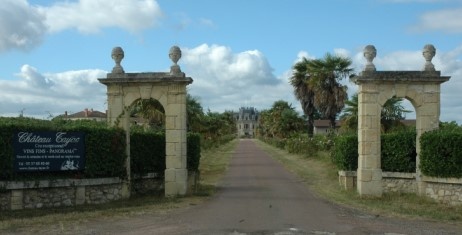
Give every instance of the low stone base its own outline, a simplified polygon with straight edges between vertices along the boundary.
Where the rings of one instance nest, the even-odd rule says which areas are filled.
[[[452,205],[462,205],[462,179],[452,178],[444,178],[426,177],[422,177],[422,182],[425,187],[425,191],[424,196],[434,199],[436,201]],[[382,172],[382,179],[379,185],[381,186],[384,193],[418,193],[418,188],[415,173],[383,172]],[[356,186],[357,176],[355,171],[338,171],[340,186],[346,190],[353,190],[358,187]]]

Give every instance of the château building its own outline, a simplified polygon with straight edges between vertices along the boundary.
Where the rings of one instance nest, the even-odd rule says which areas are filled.
[[[255,137],[257,128],[258,126],[259,114],[257,110],[255,108],[251,107],[241,107],[238,112],[234,112],[234,119],[236,120],[237,130],[238,137],[248,137],[252,138]]]

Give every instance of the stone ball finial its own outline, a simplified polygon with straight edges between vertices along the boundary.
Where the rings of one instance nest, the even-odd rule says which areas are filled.
[[[181,50],[178,46],[172,46],[169,51],[169,57],[172,61],[174,64],[175,66],[179,60],[180,59],[182,55]]]
[[[174,75],[181,75],[182,73],[180,67],[177,63],[181,57],[182,55],[180,48],[177,46],[172,46],[169,51],[169,58],[172,60],[173,64],[171,67],[171,69],[170,73]]]
[[[122,66],[121,67],[121,62],[124,57],[124,52],[122,48],[120,47],[115,47],[112,49],[111,56],[114,61],[115,61],[115,65],[112,70],[112,73],[124,73],[124,70]]]
[[[364,57],[365,57],[367,62],[365,67],[364,71],[376,71],[376,68],[372,61],[376,57],[377,51],[374,45],[368,45],[364,48],[363,53]]]
[[[436,53],[436,49],[432,44],[428,44],[424,46],[422,54],[426,61],[423,71],[435,71],[435,68],[431,61],[435,55]]]

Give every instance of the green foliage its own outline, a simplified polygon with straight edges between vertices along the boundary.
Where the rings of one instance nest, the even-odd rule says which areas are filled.
[[[299,132],[305,128],[305,120],[297,113],[292,105],[282,100],[280,100],[275,102],[270,110],[264,110],[260,112],[259,126],[258,127],[259,136],[264,139],[273,138],[278,139],[282,139],[287,138],[294,134]]]
[[[449,128],[443,128],[445,129],[423,133],[420,139],[421,146],[420,163],[420,168],[423,173],[428,176],[439,177],[453,177],[458,178],[462,177],[462,131]]]
[[[411,131],[405,131],[388,133],[381,136],[381,163],[383,171],[396,172],[416,172],[416,144],[415,142],[416,138],[416,134],[415,129]]]
[[[201,138],[200,134],[196,133],[188,133],[187,138],[187,167],[189,171],[198,171],[199,169],[201,154]]]
[[[381,123],[382,131],[385,133],[402,129],[405,129],[405,125],[400,122],[405,119],[405,113],[409,113],[410,111],[405,109],[402,105],[403,98],[393,97],[386,101],[382,108],[381,113]],[[343,122],[342,129],[347,130],[357,130],[358,118],[358,93],[354,93],[350,100],[345,101],[346,106],[343,110],[343,114],[339,117]]]
[[[131,173],[137,175],[143,175],[147,173],[155,172],[163,175],[166,168],[166,156],[165,135],[164,133],[144,131],[132,131],[131,136]],[[199,134],[195,133],[187,133],[187,169],[193,171],[197,171],[199,166],[201,154],[201,138]]]
[[[462,134],[462,126],[459,126],[456,121],[452,121],[450,122],[441,122],[440,125],[440,129],[441,131],[450,132],[461,132]]]
[[[142,175],[151,172],[155,172],[163,174],[166,168],[165,161],[166,163],[165,144],[165,134],[157,132],[147,132],[133,131],[131,135],[131,169],[134,174]],[[201,154],[200,135],[196,133],[187,133],[187,166],[188,170],[198,170]]]
[[[69,121],[58,119],[51,121],[20,117],[18,118],[6,118],[0,117],[0,180],[13,180],[32,179],[62,177],[68,178],[79,177],[84,177],[88,178],[95,177],[125,177],[125,172],[124,163],[126,158],[125,151],[125,135],[123,130],[115,128],[108,127],[106,123],[91,121]],[[22,130],[33,131],[64,131],[68,132],[75,131],[80,131],[85,132],[85,170],[82,172],[41,172],[19,173],[14,172],[13,163],[14,159],[12,141],[14,133]]]
[[[401,132],[397,132],[381,135],[381,166],[383,171],[398,172],[415,172],[416,168],[416,160],[415,143],[416,135],[415,131],[405,131]],[[339,135],[334,140],[334,147],[331,152],[331,156],[332,160],[340,170],[344,170],[353,171],[357,170],[358,164],[358,135]]]
[[[217,136],[213,138],[201,135],[201,139],[200,144],[201,142],[201,148],[205,149],[209,149],[218,147],[231,141],[235,139],[236,138],[236,134],[226,134],[228,135]]]
[[[308,136],[308,134],[297,134],[299,135],[294,135],[286,141],[285,145],[285,149],[290,153],[303,154],[309,154],[311,155],[319,150],[320,150],[320,144],[317,139]]]
[[[340,135],[334,138],[334,146],[331,152],[331,158],[333,162],[337,167],[340,170],[352,171],[356,171],[358,166],[358,135]]]
[[[103,129],[85,128],[85,130],[79,128],[79,131],[84,131],[86,134],[85,142],[86,154],[85,158],[86,160],[84,173],[84,177],[119,177],[123,178],[126,176],[125,165],[126,154],[125,153],[125,132],[120,129]]]
[[[131,173],[137,175],[144,175],[148,173],[154,172],[162,174],[164,173],[166,167],[165,162],[165,134],[156,132],[144,132],[139,130],[137,131],[132,131],[130,138],[130,147]]]

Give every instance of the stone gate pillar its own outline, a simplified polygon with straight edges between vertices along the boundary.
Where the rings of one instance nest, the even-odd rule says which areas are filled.
[[[120,64],[125,55],[121,47],[114,48],[112,52],[112,57],[116,64],[111,73],[108,73],[106,78],[100,78],[99,81],[103,84],[107,86],[108,106],[107,118],[110,124],[124,128],[126,132],[127,148],[126,153],[128,157],[126,163],[126,169],[128,178],[127,180],[129,185],[131,181],[130,176],[130,119],[129,112],[130,108],[137,100],[144,99],[155,99],[161,103],[165,111],[166,149],[165,192],[165,196],[174,196],[187,194],[187,180],[188,174],[187,170],[186,105],[187,86],[193,82],[192,78],[185,76],[177,63],[181,56],[181,50],[176,45],[170,49],[169,56],[173,63],[169,72],[126,73]]]
[[[358,152],[357,187],[358,193],[362,196],[382,196],[382,184],[381,153],[381,141],[380,137],[381,133],[381,110],[386,101],[393,97],[409,99],[416,111],[416,133],[417,131],[416,148],[417,155],[416,162],[416,179],[419,193],[424,193],[425,184],[421,179],[421,172],[419,168],[420,158],[420,138],[421,134],[427,131],[437,129],[439,125],[440,107],[440,84],[449,80],[450,77],[440,75],[440,71],[436,71],[431,61],[436,51],[432,45],[425,45],[423,52],[426,62],[422,71],[377,71],[372,62],[376,55],[376,50],[374,46],[369,45],[364,48],[364,55],[367,61],[364,71],[361,72],[359,76],[355,76],[351,80],[359,86],[358,93]]]

